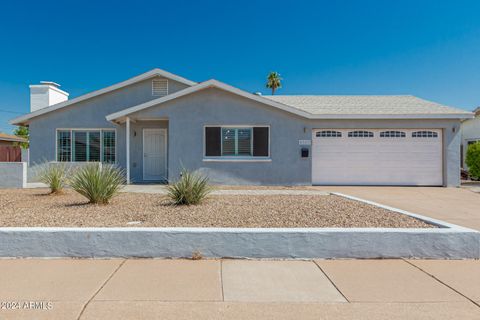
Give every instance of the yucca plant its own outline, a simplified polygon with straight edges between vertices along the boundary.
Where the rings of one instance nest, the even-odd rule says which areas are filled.
[[[199,173],[191,172],[185,169],[183,169],[181,173],[181,178],[176,182],[167,186],[167,195],[172,201],[175,205],[195,205],[201,203],[206,197],[213,189],[209,184],[208,178],[201,175]]]
[[[46,184],[50,189],[51,194],[60,194],[63,190],[68,181],[70,175],[70,171],[65,163],[51,163],[45,162],[39,165],[36,169],[36,176],[39,181]]]
[[[77,170],[70,181],[70,186],[76,191],[88,199],[90,203],[97,204],[108,204],[111,199],[119,192],[125,182],[125,176],[124,171],[113,165],[89,164]]]

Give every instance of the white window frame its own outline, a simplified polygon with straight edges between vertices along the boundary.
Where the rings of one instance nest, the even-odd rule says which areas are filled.
[[[221,125],[223,124],[211,125],[210,124],[203,127],[203,161],[206,162],[271,162],[271,129],[270,125],[253,125],[249,124],[245,125]],[[222,132],[223,128],[236,128],[238,129],[251,128],[252,132],[252,136],[251,137],[252,141],[251,145],[252,151],[252,156],[206,156],[206,143],[205,128],[208,127],[220,127],[221,137],[221,153],[223,153],[223,149]],[[268,156],[253,156],[253,128],[257,127],[264,127],[268,128]]]
[[[70,131],[70,161],[60,161],[67,163],[97,163],[93,161],[73,161],[74,156],[73,155],[73,131],[85,131],[83,132],[91,131],[100,131],[100,163],[103,163],[103,132],[106,131],[111,131],[115,132],[115,162],[112,164],[117,164],[118,162],[117,149],[118,137],[116,128],[56,128],[55,133],[55,158],[54,156],[56,162],[60,162],[58,159],[58,131]]]

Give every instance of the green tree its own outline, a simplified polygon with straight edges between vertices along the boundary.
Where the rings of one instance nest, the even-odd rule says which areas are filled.
[[[29,128],[24,126],[20,126],[16,128],[15,128],[13,132],[14,135],[27,139],[27,142],[21,142],[17,144],[21,146],[21,148],[27,149],[29,146],[29,141],[28,143],[29,137]]]
[[[14,135],[24,138],[27,140],[29,140],[29,128],[24,126],[20,126],[16,128],[15,128],[13,132]],[[18,143],[22,148],[26,149],[29,147],[29,143],[28,141],[26,142],[22,142]]]
[[[281,82],[283,80],[278,72],[270,72],[268,76],[267,75],[267,80],[266,87],[272,90],[272,95],[274,95],[277,89],[282,87]]]
[[[480,142],[475,142],[477,143],[470,144],[468,147],[465,161],[468,167],[468,172],[470,176],[476,179],[480,179]]]

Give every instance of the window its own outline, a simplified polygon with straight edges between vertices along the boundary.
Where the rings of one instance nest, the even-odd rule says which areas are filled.
[[[406,133],[401,131],[382,131],[384,132],[380,132],[380,137],[393,138],[402,138],[406,137]]]
[[[365,137],[369,138],[374,136],[373,132],[367,131],[359,130],[357,131],[352,131],[348,132],[348,137],[354,137],[365,138]]]
[[[166,79],[154,79],[156,80],[152,80],[152,96],[162,97],[168,95],[168,80]]]
[[[115,163],[115,132],[113,131],[103,131],[103,153],[102,158],[103,156],[103,162],[108,163]]]
[[[342,133],[338,131],[324,130],[326,131],[322,131],[316,132],[316,137],[341,137],[342,135]]]
[[[205,157],[269,157],[269,127],[216,127],[210,126],[205,128]]]
[[[72,161],[71,160],[71,131],[58,131],[57,134],[57,161],[66,162]]]
[[[115,130],[57,130],[57,161],[64,162],[96,162],[115,163]]]
[[[252,128],[222,128],[222,156],[252,156]]]
[[[412,132],[412,137],[415,138],[437,138],[438,136],[437,132],[429,131],[415,131],[417,132]]]

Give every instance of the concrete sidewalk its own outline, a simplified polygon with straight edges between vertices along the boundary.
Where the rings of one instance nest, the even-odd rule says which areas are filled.
[[[0,263],[0,300],[3,305],[13,306],[18,301],[23,308],[11,310],[0,309],[0,319],[353,319],[480,319],[480,261],[466,260],[458,261],[406,260],[329,260],[307,261],[191,260],[132,259],[126,260],[19,259],[2,259]],[[24,302],[38,302],[28,305],[32,309],[25,309]],[[34,309],[42,306],[39,302],[44,302],[44,309]]]

